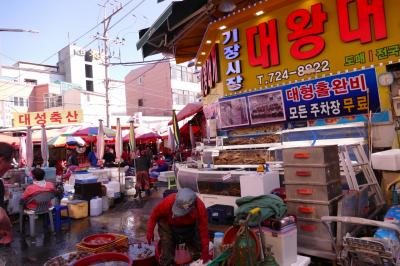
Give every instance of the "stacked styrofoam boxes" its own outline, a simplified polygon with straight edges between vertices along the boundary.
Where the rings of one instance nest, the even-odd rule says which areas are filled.
[[[327,229],[321,221],[320,217],[331,215],[335,216],[337,213],[337,203],[342,194],[342,189],[340,179],[340,166],[337,146],[315,146],[311,147],[293,148],[283,150],[284,172],[284,176],[286,191],[288,213],[297,216],[298,238],[298,247],[316,251],[322,251],[333,252],[331,237]],[[335,229],[333,224],[330,229],[333,235],[335,235]]]

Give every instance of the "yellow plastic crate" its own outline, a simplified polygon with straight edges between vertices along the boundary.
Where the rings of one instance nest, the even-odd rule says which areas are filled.
[[[88,201],[80,200],[73,200],[69,202],[68,201],[67,207],[68,205],[69,216],[74,219],[79,219],[88,217]],[[67,216],[67,213],[64,209],[61,213],[62,216]]]

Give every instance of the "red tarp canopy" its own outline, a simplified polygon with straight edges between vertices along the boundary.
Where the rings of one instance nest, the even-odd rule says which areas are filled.
[[[189,127],[189,123],[187,123],[180,128],[180,133],[183,134],[188,134],[189,136],[190,132]],[[200,132],[200,127],[195,125],[192,125],[192,130],[195,135],[199,132]]]
[[[193,115],[198,113],[198,112],[202,111],[203,108],[203,104],[201,103],[188,103],[177,115],[177,120],[178,122]],[[167,124],[170,125],[172,124],[172,120]]]

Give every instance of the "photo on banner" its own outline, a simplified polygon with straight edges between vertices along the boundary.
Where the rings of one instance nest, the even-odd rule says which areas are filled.
[[[220,127],[223,128],[235,127],[240,126],[249,125],[247,102],[245,97],[240,97],[242,98],[237,98],[219,102],[219,111]]]
[[[284,105],[282,91],[272,91],[260,94],[252,95],[248,97],[249,105],[249,109],[251,124],[270,123],[270,122],[285,121],[286,119],[284,108]]]

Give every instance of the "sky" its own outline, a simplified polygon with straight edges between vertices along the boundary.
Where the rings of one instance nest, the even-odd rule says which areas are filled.
[[[163,57],[159,55],[143,59],[141,51],[136,50],[136,44],[139,30],[151,26],[173,0],[166,0],[158,4],[156,0],[48,0],[0,0],[0,28],[35,30],[40,32],[36,34],[28,33],[0,32],[0,65],[11,65],[18,61],[55,65],[57,61],[57,52],[98,24],[97,28],[75,42],[79,46],[84,47],[94,40],[93,36],[98,32],[102,33],[103,25],[99,24],[104,17],[104,3],[108,1],[106,11],[108,15],[118,3],[126,6],[111,19],[109,37],[114,41],[117,37],[126,39],[124,45],[111,44],[111,50],[116,56],[121,55],[120,59],[116,58],[110,62],[127,62],[157,59]],[[111,66],[110,71],[110,79],[124,80],[124,78],[135,66]],[[102,42],[96,40],[85,49],[97,49],[102,46]]]

